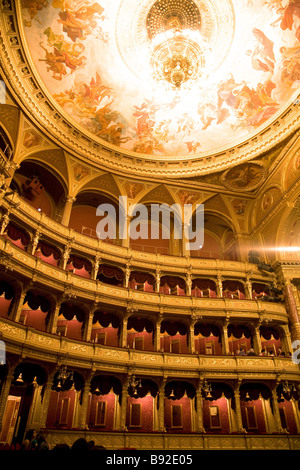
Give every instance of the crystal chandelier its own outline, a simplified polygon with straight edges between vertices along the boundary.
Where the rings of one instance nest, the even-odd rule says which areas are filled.
[[[166,84],[177,90],[188,86],[194,81],[202,75],[205,65],[205,55],[206,51],[205,42],[201,37],[200,31],[201,21],[200,13],[195,3],[191,0],[158,0],[154,4],[149,12],[147,19],[147,24],[148,36],[151,44],[150,48],[151,64],[154,78],[158,81]]]

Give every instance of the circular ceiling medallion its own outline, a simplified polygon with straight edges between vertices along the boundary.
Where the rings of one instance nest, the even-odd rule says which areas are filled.
[[[260,141],[255,142],[255,153],[261,149],[264,140],[270,145],[292,131],[292,126],[285,122],[285,132],[266,131],[277,121],[279,127],[283,121],[281,117],[293,104],[298,93],[300,76],[299,59],[300,39],[299,26],[300,16],[295,3],[288,0],[278,9],[277,2],[240,0],[81,0],[55,0],[44,2],[16,0],[21,38],[31,73],[50,103],[49,110],[53,109],[82,134],[114,152],[119,151],[147,162],[187,163],[192,161],[215,162],[214,170],[220,170],[255,156],[253,151],[244,150],[245,142],[252,142],[261,133]]]
[[[222,175],[222,179],[225,185],[230,189],[242,191],[250,191],[256,189],[261,183],[263,179],[265,174],[265,170],[262,164],[255,162],[251,162],[242,164],[228,170]]]

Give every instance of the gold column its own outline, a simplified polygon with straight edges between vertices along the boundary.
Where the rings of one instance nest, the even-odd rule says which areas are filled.
[[[14,370],[18,362],[17,360],[15,361],[10,363],[10,365],[6,378],[2,387],[0,398],[0,432],[2,428],[2,422],[5,409],[10,390],[12,381],[13,379]]]
[[[50,317],[49,326],[48,325],[49,331],[50,333],[55,334],[56,334],[57,326],[57,321],[59,314],[62,301],[63,303],[63,298],[61,297],[59,297],[56,304],[55,308]]]
[[[94,315],[94,313],[97,308],[97,303],[95,306],[90,309],[88,315],[86,319],[86,324],[84,329],[83,340],[87,342],[90,342],[91,340],[92,327]]]
[[[16,304],[14,307],[12,314],[12,320],[16,322],[19,322],[21,313],[23,308],[25,298],[28,290],[29,290],[29,286],[27,285],[23,285],[22,288],[19,298],[16,302]]]
[[[255,330],[253,338],[255,354],[256,353],[258,356],[261,351],[262,347],[261,342],[260,331],[260,327],[258,324],[256,327],[255,325]]]
[[[161,327],[161,323],[163,318],[162,315],[160,315],[157,322],[156,326],[155,343],[154,348],[155,346],[155,351],[160,351],[160,339],[161,339],[160,335]]]
[[[156,270],[155,275],[155,292],[158,293],[159,293],[160,289],[160,282],[161,272],[160,270]]]
[[[61,224],[67,226],[69,225],[70,218],[73,205],[73,204],[76,200],[76,198],[69,196],[67,196],[65,204],[61,221]]]
[[[197,414],[196,431],[201,433],[205,433],[205,431],[203,423],[203,406],[202,387],[202,381],[201,381],[197,390],[196,391],[196,398]]]
[[[284,281],[284,294],[286,305],[286,306],[291,324],[291,330],[293,340],[300,340],[300,323],[297,306],[292,287],[291,280],[285,278]]]
[[[129,380],[129,376],[127,376],[122,388],[121,406],[120,421],[120,430],[123,431],[126,429],[126,424],[127,404],[128,392]]]
[[[281,325],[281,327],[284,331],[284,337],[282,338],[283,348],[283,349],[285,353],[291,352],[291,354],[293,350],[292,346],[291,335],[288,325]]]
[[[158,419],[158,430],[161,432],[163,432],[165,428],[164,413],[164,408],[165,392],[166,378],[163,378],[159,390],[159,400]]]
[[[93,374],[92,374],[86,379],[84,388],[83,393],[82,403],[80,413],[80,418],[79,425],[80,429],[86,429],[87,427],[87,415],[88,407],[90,392],[90,387]]]
[[[235,411],[237,420],[237,425],[238,431],[239,433],[243,433],[245,431],[243,427],[242,418],[241,408],[240,399],[240,392],[239,390],[240,386],[240,382],[238,382],[234,390],[235,407]]]
[[[49,374],[48,379],[45,387],[44,394],[42,400],[42,405],[40,415],[39,425],[40,429],[45,428],[46,428],[49,405],[51,393],[52,386],[53,384],[53,380],[55,373],[58,369],[57,367],[53,369],[53,371]]]
[[[121,344],[120,346],[125,348],[127,345],[127,326],[129,315],[128,313],[124,315],[123,319],[121,335]]]
[[[278,405],[276,389],[278,384],[276,384],[272,389],[272,395],[271,399],[272,399],[273,410],[274,420],[275,418],[276,429],[278,433],[282,433],[284,432],[281,424],[280,414]]]
[[[192,354],[196,353],[195,352],[195,344],[194,333],[194,329],[196,321],[197,320],[192,320],[190,324],[189,337],[189,352]]]
[[[229,321],[227,320],[225,320],[223,324],[222,337],[222,350],[224,355],[229,355],[229,350],[228,333],[228,327]]]

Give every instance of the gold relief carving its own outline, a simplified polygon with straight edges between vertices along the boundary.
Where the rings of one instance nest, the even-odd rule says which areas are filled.
[[[135,360],[137,360],[143,362],[152,362],[159,363],[163,362],[162,357],[159,355],[143,354],[133,353],[132,355],[132,359]]]

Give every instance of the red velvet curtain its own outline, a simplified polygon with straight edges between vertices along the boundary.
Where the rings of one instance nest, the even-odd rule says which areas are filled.
[[[131,385],[128,389],[129,396],[133,396],[136,390],[136,392],[139,398],[143,398],[144,397],[150,392],[151,396],[154,398],[157,396],[158,392],[158,385],[154,382],[150,380],[143,379],[142,381],[141,379],[141,386],[137,386],[136,388],[131,387]]]
[[[232,334],[235,338],[240,339],[244,333],[245,338],[249,338],[251,337],[251,333],[250,332],[245,326],[241,325],[229,325],[228,330],[228,336],[229,338]]]
[[[67,303],[63,303],[60,308],[60,312],[68,321],[72,320],[75,315],[79,322],[83,322],[85,318],[85,313],[78,307],[72,304]]]
[[[148,282],[148,284],[153,285],[155,284],[155,280],[154,276],[148,273],[135,271],[131,273],[130,277],[130,281],[134,280],[138,283],[141,284],[145,284],[143,283]]]
[[[256,283],[253,283],[252,286],[252,290],[259,294],[263,292],[264,292],[269,295],[270,294],[268,285]]]
[[[122,391],[122,385],[120,381],[116,378],[112,376],[109,376],[97,375],[92,379],[91,384],[91,393],[93,394],[97,388],[99,389],[100,393],[100,395],[104,395],[108,394],[111,390],[117,395],[121,395]]]
[[[233,280],[225,280],[223,283],[223,291],[230,290],[228,291],[234,292],[238,289],[240,292],[245,293],[245,289],[243,283]]]
[[[198,334],[200,334],[205,337],[209,337],[212,333],[214,337],[219,337],[220,335],[219,329],[214,325],[204,324],[199,323],[195,325],[194,333],[197,337]]]
[[[187,326],[179,322],[167,321],[163,321],[161,325],[161,333],[167,332],[170,336],[173,336],[177,334],[178,333],[181,335],[185,335],[187,332]]]
[[[192,289],[195,289],[197,286],[200,290],[204,290],[209,289],[215,291],[216,291],[216,287],[215,282],[209,279],[193,279],[192,284]]]
[[[246,383],[240,386],[240,396],[241,400],[245,399],[247,392],[252,400],[256,400],[258,399],[260,394],[265,399],[267,399],[271,397],[271,392],[269,388],[263,384],[257,383]]]
[[[99,267],[98,274],[103,274],[105,277],[110,278],[115,278],[120,281],[122,281],[124,276],[124,274],[122,270],[116,267],[112,266],[104,265],[102,265]]]
[[[14,290],[12,286],[5,281],[1,281],[0,284],[0,297],[4,292],[5,296],[6,301],[7,300],[11,300],[14,296]]]
[[[22,230],[14,225],[10,223],[9,223],[7,227],[7,234],[10,239],[14,241],[21,239],[22,244],[25,246],[27,246],[29,242],[29,236]]]
[[[277,340],[278,340],[280,336],[278,331],[274,328],[270,327],[261,327],[260,330],[261,336],[263,336],[266,340],[270,340],[272,335]]]
[[[92,266],[90,261],[86,260],[85,260],[74,255],[71,255],[69,261],[70,263],[71,261],[75,269],[82,270],[80,269],[85,268],[86,271],[90,273],[92,270]]]
[[[41,250],[42,254],[46,257],[53,255],[53,258],[58,261],[59,259],[60,261],[61,256],[60,252],[54,247],[44,242],[40,241],[37,248]]]
[[[181,277],[167,276],[167,275],[161,277],[160,282],[161,287],[168,285],[171,289],[177,287],[175,286],[179,286],[181,289],[185,289],[186,284],[184,279],[180,278]]]
[[[30,292],[27,292],[24,300],[24,304],[27,303],[32,310],[37,310],[40,308],[40,310],[45,313],[50,311],[50,303],[48,300],[41,296],[29,291]]]
[[[148,333],[149,333],[153,332],[154,328],[154,326],[152,322],[146,319],[144,319],[136,317],[131,317],[128,319],[127,328],[129,331],[132,327],[135,331],[140,332],[142,332],[144,329],[145,328],[147,332]]]
[[[173,391],[174,397],[173,399],[180,399],[184,396],[185,392],[189,398],[191,399],[195,397],[196,393],[195,388],[193,385],[188,382],[182,381],[171,381],[173,382],[168,382],[165,387],[165,395],[166,397],[170,397],[170,395]]]
[[[107,328],[111,323],[113,328],[118,328],[120,325],[120,319],[115,315],[107,313],[100,311],[96,311],[94,314],[93,322],[94,324],[98,321],[102,327]]]

